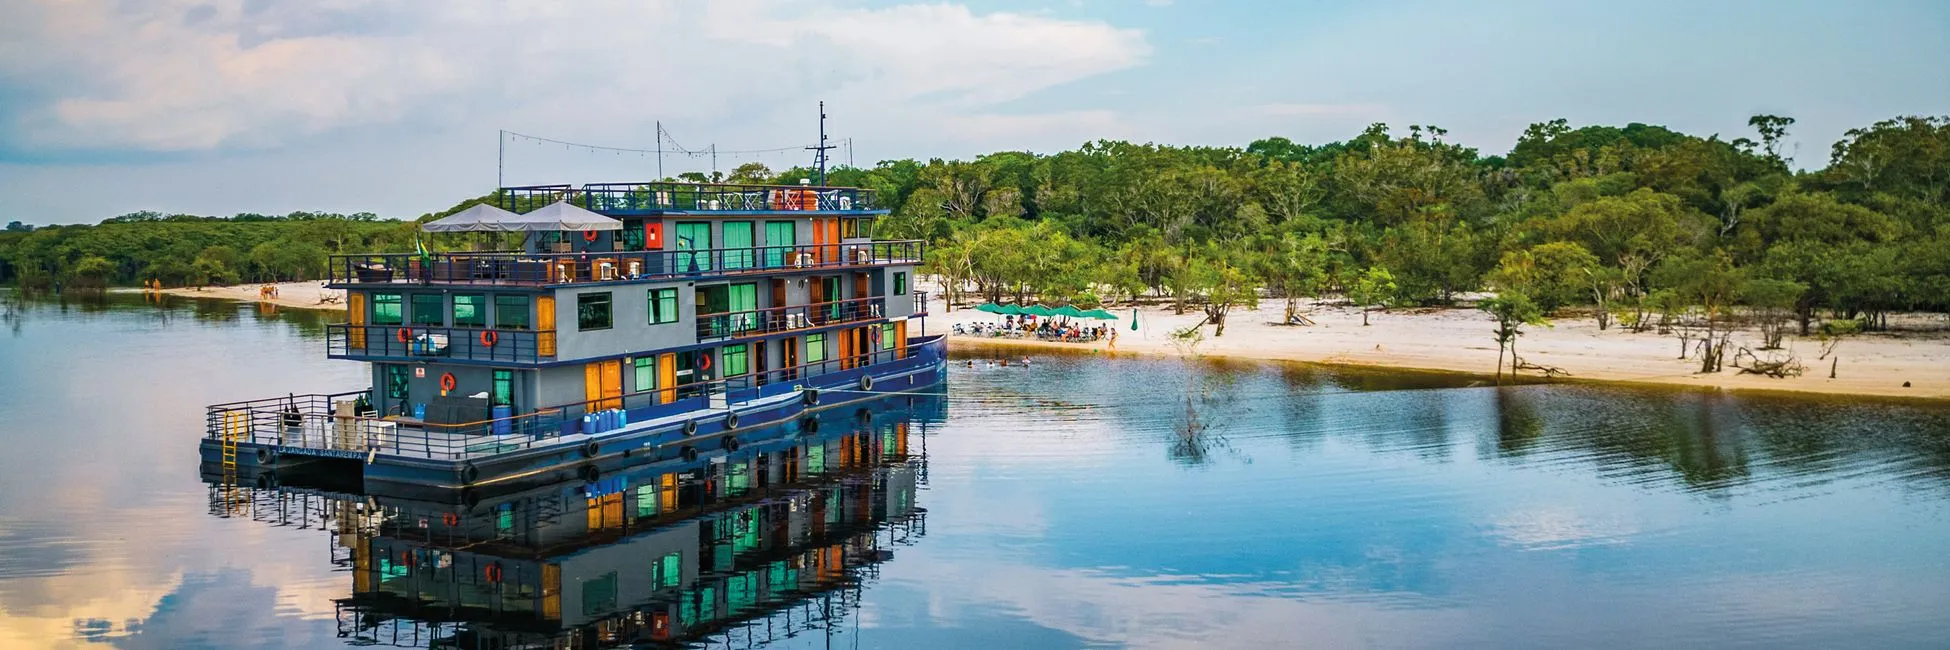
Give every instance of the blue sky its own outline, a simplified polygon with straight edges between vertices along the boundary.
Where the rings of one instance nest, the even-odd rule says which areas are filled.
[[[1792,115],[1798,165],[1819,166],[1842,131],[1896,115],[1950,113],[1950,5],[1938,2],[1541,2],[1087,0],[921,3],[892,0],[661,0],[589,3],[341,0],[316,6],[249,0],[155,0],[139,3],[21,0],[0,5],[0,221],[89,222],[140,209],[218,214],[320,210],[413,216],[489,190],[495,185],[498,129],[615,146],[653,146],[657,121],[688,148],[754,149],[810,142],[815,101],[828,100],[833,135],[852,139],[854,160],[968,156],[1001,149],[1060,150],[1099,138],[1236,146],[1274,134],[1310,143],[1344,139],[1371,122],[1442,125],[1458,141],[1491,153],[1505,152],[1528,123],[1563,117],[1575,124],[1649,122],[1701,134],[1747,135],[1746,118],[1756,112]],[[509,184],[649,179],[655,160],[511,143],[504,170]],[[709,159],[672,156],[665,172],[710,167]],[[806,161],[795,153],[755,156],[776,168]],[[721,156],[722,169],[754,157]]]

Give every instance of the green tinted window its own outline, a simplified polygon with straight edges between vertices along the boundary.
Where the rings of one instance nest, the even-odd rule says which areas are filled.
[[[632,387],[632,392],[643,392],[655,388],[656,358],[651,356],[638,357],[633,360],[634,380]]]
[[[889,350],[896,347],[897,332],[896,325],[890,323],[882,325],[881,346],[882,350]]]
[[[373,295],[373,310],[372,323],[376,325],[398,325],[403,324],[402,295],[394,293],[379,293]]]
[[[903,272],[896,272],[893,276],[894,295],[906,295],[907,291],[907,273]]]
[[[607,329],[612,326],[612,295],[608,292],[578,294],[577,298],[578,330],[594,330]]]
[[[443,296],[438,294],[414,294],[411,300],[412,312],[411,316],[413,324],[437,326],[444,324],[445,320],[445,300]]]
[[[679,318],[677,289],[673,288],[651,289],[649,293],[650,324],[664,324],[677,322]]]
[[[386,369],[387,383],[387,397],[392,398],[403,399],[408,396],[409,386],[408,367],[399,365],[387,365]]]
[[[725,370],[723,375],[727,377],[742,376],[748,372],[748,345],[741,344],[725,347],[722,354]]]
[[[582,585],[582,593],[583,615],[594,616],[616,610],[618,593],[617,584],[618,573],[610,572],[597,578],[584,581]]]
[[[825,351],[826,353],[825,336],[822,332],[818,334],[810,334],[805,337],[805,359],[807,364],[825,361]]]
[[[486,321],[485,296],[480,294],[460,294],[453,297],[453,326],[458,327],[485,327]]]
[[[490,404],[496,406],[509,406],[513,405],[512,394],[512,370],[492,370],[492,378],[490,396]]]
[[[505,329],[529,329],[529,322],[530,300],[528,296],[522,295],[496,295],[495,300],[495,311],[494,320],[496,328]]]

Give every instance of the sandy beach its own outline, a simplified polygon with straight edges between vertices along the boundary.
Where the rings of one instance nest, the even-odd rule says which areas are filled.
[[[259,294],[262,284],[245,284],[226,286],[212,286],[201,288],[172,288],[163,290],[163,294],[197,298],[214,298],[259,303],[267,303],[289,308],[343,311],[344,291],[323,288],[323,281],[279,282],[271,285],[277,288],[277,297],[272,299],[261,299]]]
[[[1679,359],[1680,342],[1675,336],[1632,332],[1616,326],[1600,332],[1593,318],[1555,319],[1550,327],[1526,327],[1517,347],[1527,362],[1564,369],[1567,381],[1629,382],[1678,386],[1950,400],[1950,333],[1940,331],[1857,335],[1840,342],[1828,359],[1817,360],[1821,346],[1816,340],[1789,336],[1781,350],[1760,355],[1794,354],[1807,367],[1803,376],[1783,378],[1741,373],[1729,360],[1726,371],[1698,375],[1698,359]],[[1266,301],[1259,310],[1234,310],[1223,337],[1212,338],[1210,325],[1196,352],[1204,356],[1492,374],[1499,354],[1491,332],[1495,324],[1488,314],[1469,308],[1398,310],[1370,313],[1370,326],[1363,326],[1358,308],[1312,303],[1303,306],[1314,326],[1278,326],[1285,303]],[[1109,309],[1120,316],[1115,353],[1181,355],[1168,333],[1203,319],[1202,311],[1173,316],[1169,307],[1140,307],[1138,331],[1130,330],[1130,306]],[[950,336],[954,346],[1023,346],[1111,352],[1109,342],[1065,343],[972,336]],[[956,323],[996,322],[1001,317],[965,308],[946,311],[938,299],[931,305],[928,332],[949,332]],[[1734,333],[1731,349],[1758,347],[1758,332],[1747,330]],[[1835,364],[1836,379],[1828,378],[1831,362]]]
[[[1782,350],[1761,355],[1794,355],[1807,367],[1802,377],[1776,378],[1743,373],[1732,367],[1714,374],[1697,374],[1698,360],[1678,358],[1679,339],[1649,331],[1636,334],[1618,326],[1601,332],[1592,317],[1554,319],[1550,327],[1527,327],[1517,345],[1527,362],[1564,369],[1568,381],[1631,382],[1679,386],[1950,400],[1950,331],[1857,334],[1839,343],[1828,359],[1818,359],[1820,342],[1790,335]],[[1207,356],[1487,374],[1494,372],[1498,357],[1489,316],[1475,309],[1400,309],[1370,314],[1370,326],[1362,326],[1359,309],[1331,303],[1307,303],[1302,307],[1315,326],[1278,326],[1284,303],[1266,301],[1259,310],[1234,310],[1223,337],[1212,338],[1210,325],[1196,353]],[[1168,333],[1203,319],[1199,311],[1174,316],[1168,306],[1140,307],[1138,331],[1130,330],[1130,306],[1109,309],[1120,316],[1115,353],[1179,355]],[[278,283],[278,298],[260,302],[257,285],[167,289],[169,295],[271,303],[288,308],[342,310],[343,302],[321,302],[327,295],[342,301],[342,291],[324,289],[319,281]],[[996,322],[999,317],[964,307],[947,311],[938,287],[933,288],[928,332],[949,332],[956,323]],[[955,347],[1014,346],[1109,352],[1109,343],[1059,343],[1007,338],[951,336]],[[1757,331],[1736,331],[1731,346],[1759,347]],[[1832,362],[1837,378],[1828,378]]]

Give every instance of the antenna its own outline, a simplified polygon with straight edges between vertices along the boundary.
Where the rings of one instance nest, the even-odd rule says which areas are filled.
[[[819,137],[818,144],[807,149],[816,151],[818,186],[826,186],[826,173],[827,151],[837,147],[827,144],[827,137],[825,131],[825,124],[827,116],[824,110],[824,101],[819,101]]]

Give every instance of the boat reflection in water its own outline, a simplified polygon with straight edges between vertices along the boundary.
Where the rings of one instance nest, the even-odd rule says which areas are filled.
[[[916,543],[925,532],[925,510],[916,504],[917,490],[926,483],[926,430],[945,419],[945,401],[934,396],[899,396],[850,413],[824,415],[819,430],[693,461],[646,464],[586,480],[536,487],[509,494],[454,496],[452,500],[392,497],[302,486],[304,476],[284,475],[280,485],[241,487],[211,481],[211,514],[224,517],[249,517],[269,524],[319,528],[333,537],[330,562],[353,573],[348,597],[337,599],[338,635],[350,644],[438,648],[597,648],[634,645],[677,646],[718,641],[753,647],[800,633],[835,634],[859,606],[863,590],[898,547]]]

